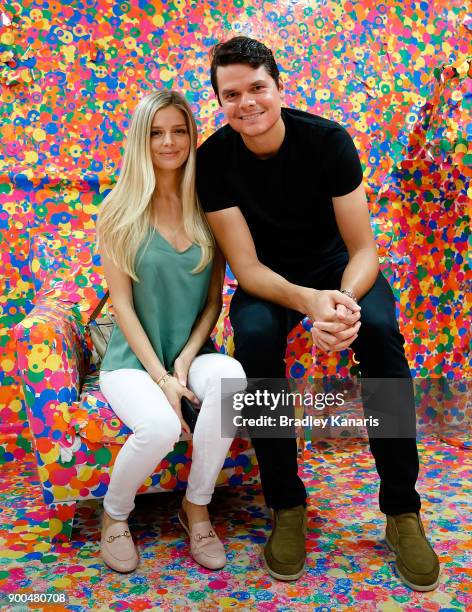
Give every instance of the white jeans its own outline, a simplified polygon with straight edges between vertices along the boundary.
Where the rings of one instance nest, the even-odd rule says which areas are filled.
[[[161,461],[173,448],[181,433],[181,424],[164,393],[145,371],[133,369],[119,369],[100,373],[100,389],[115,413],[132,431],[116,458],[107,492],[103,504],[107,514],[116,520],[126,520],[133,509],[136,492]],[[221,402],[221,379],[236,379],[232,392],[245,390],[246,384],[245,373],[240,363],[227,355],[212,353],[196,357],[189,368],[188,386],[202,403],[193,437],[193,454],[186,495],[190,502],[203,506],[210,502],[216,482],[235,434],[236,426],[231,437],[221,438],[221,405],[230,406],[227,402]]]

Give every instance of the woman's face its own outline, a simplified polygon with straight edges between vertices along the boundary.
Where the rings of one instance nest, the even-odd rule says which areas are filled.
[[[169,106],[156,112],[152,121],[150,141],[151,153],[154,168],[160,170],[176,170],[182,167],[187,160],[190,149],[190,135],[187,126],[185,114],[179,109],[174,106]]]

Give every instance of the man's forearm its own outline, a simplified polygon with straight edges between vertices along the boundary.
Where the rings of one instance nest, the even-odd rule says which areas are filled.
[[[314,289],[312,289],[291,283],[282,276],[272,270],[260,262],[257,262],[244,267],[241,271],[233,270],[238,280],[238,282],[244,291],[255,296],[291,309],[307,314],[309,300],[313,298]]]
[[[352,291],[358,301],[369,291],[374,284],[378,274],[379,268],[378,257],[377,252],[370,248],[366,248],[358,251],[350,258],[349,262],[344,271],[341,283],[341,289],[347,289]]]

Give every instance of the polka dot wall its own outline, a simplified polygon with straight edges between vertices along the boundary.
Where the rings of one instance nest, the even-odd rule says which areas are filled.
[[[450,611],[470,609],[470,461],[465,450],[430,439],[420,442],[422,510],[444,569],[440,587],[432,594],[411,593],[395,576],[393,556],[381,542],[384,520],[376,509],[377,480],[372,458],[365,444],[345,440],[306,449],[300,471],[310,493],[307,574],[295,585],[272,582],[262,569],[258,548],[269,534],[270,524],[259,486],[250,484],[258,469],[244,454],[239,440],[227,459],[230,486],[216,490],[214,504],[216,526],[227,547],[229,563],[217,576],[193,564],[175,518],[180,494],[138,495],[131,523],[142,556],[139,572],[118,579],[101,564],[98,551],[100,500],[109,475],[94,468],[109,465],[117,447],[92,442],[123,439],[128,431],[91,393],[68,412],[78,356],[69,351],[61,364],[48,351],[52,326],[41,325],[72,305],[75,325],[83,326],[104,289],[93,247],[95,216],[100,202],[116,180],[130,116],[141,94],[164,86],[184,91],[197,118],[201,142],[224,121],[210,87],[208,52],[213,43],[239,33],[257,37],[273,49],[284,79],[286,104],[334,119],[348,128],[360,152],[381,266],[393,285],[413,376],[445,376],[458,385],[470,373],[468,303],[470,299],[470,269],[467,265],[472,164],[472,73],[470,64],[472,23],[462,0],[409,1],[271,0],[193,1],[25,0],[0,4],[0,471],[0,594],[14,590],[67,592],[71,609],[260,610]],[[287,373],[294,378],[356,372],[352,353],[313,357],[308,330],[298,326],[288,340]],[[37,311],[38,326],[24,329],[24,341],[36,345],[22,365],[40,393],[39,413],[30,415],[39,447],[33,456],[23,399],[15,372],[15,326],[31,311],[39,294],[46,307]],[[64,537],[52,548],[47,495],[66,498],[72,488],[80,500],[72,540]],[[182,489],[189,471],[188,443],[183,440],[142,488]],[[231,328],[226,316],[216,332],[216,343],[232,350]],[[60,513],[52,520],[53,534],[59,537],[69,517]],[[73,456],[57,456],[57,447],[48,440],[60,439]],[[456,419],[454,397],[443,395],[449,416]],[[224,299],[225,314],[235,285],[229,282]],[[426,420],[436,415],[429,404],[423,413]],[[47,310],[48,301],[56,306],[54,316]]]
[[[0,317],[1,328],[0,455],[12,459],[29,451],[26,417],[15,372],[15,353],[12,328],[34,307],[35,272],[31,267],[31,244],[41,232],[93,232],[96,208],[117,177],[122,144],[132,110],[143,93],[162,86],[184,90],[197,117],[201,141],[224,121],[209,83],[208,51],[213,43],[239,33],[260,38],[273,49],[285,83],[285,103],[335,119],[350,129],[360,152],[378,245],[385,251],[383,265],[399,300],[401,328],[407,340],[409,362],[415,376],[444,375],[455,380],[470,372],[465,302],[469,270],[466,266],[471,165],[471,90],[470,47],[471,23],[460,0],[429,2],[265,1],[179,2],[47,1],[0,4],[0,79],[1,95],[0,178],[1,276]],[[293,376],[310,374],[310,350],[303,330],[291,343]],[[317,371],[347,374],[353,363],[347,351],[340,358],[317,356]]]

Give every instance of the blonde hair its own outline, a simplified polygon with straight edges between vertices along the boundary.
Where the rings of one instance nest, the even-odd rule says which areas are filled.
[[[101,248],[120,270],[126,273],[135,281],[139,281],[135,268],[135,259],[139,247],[148,234],[151,223],[151,201],[157,185],[151,156],[150,139],[152,121],[156,112],[169,106],[174,106],[184,114],[190,137],[190,149],[188,158],[185,164],[180,187],[183,211],[183,223],[186,235],[194,243],[201,247],[201,259],[192,272],[197,273],[202,271],[212,259],[214,254],[214,240],[198,200],[195,186],[197,131],[196,123],[189,105],[183,95],[174,91],[162,90],[147,95],[141,99],[134,111],[126,142],[119,178],[114,188],[104,199],[99,210],[97,224],[97,238]]]

